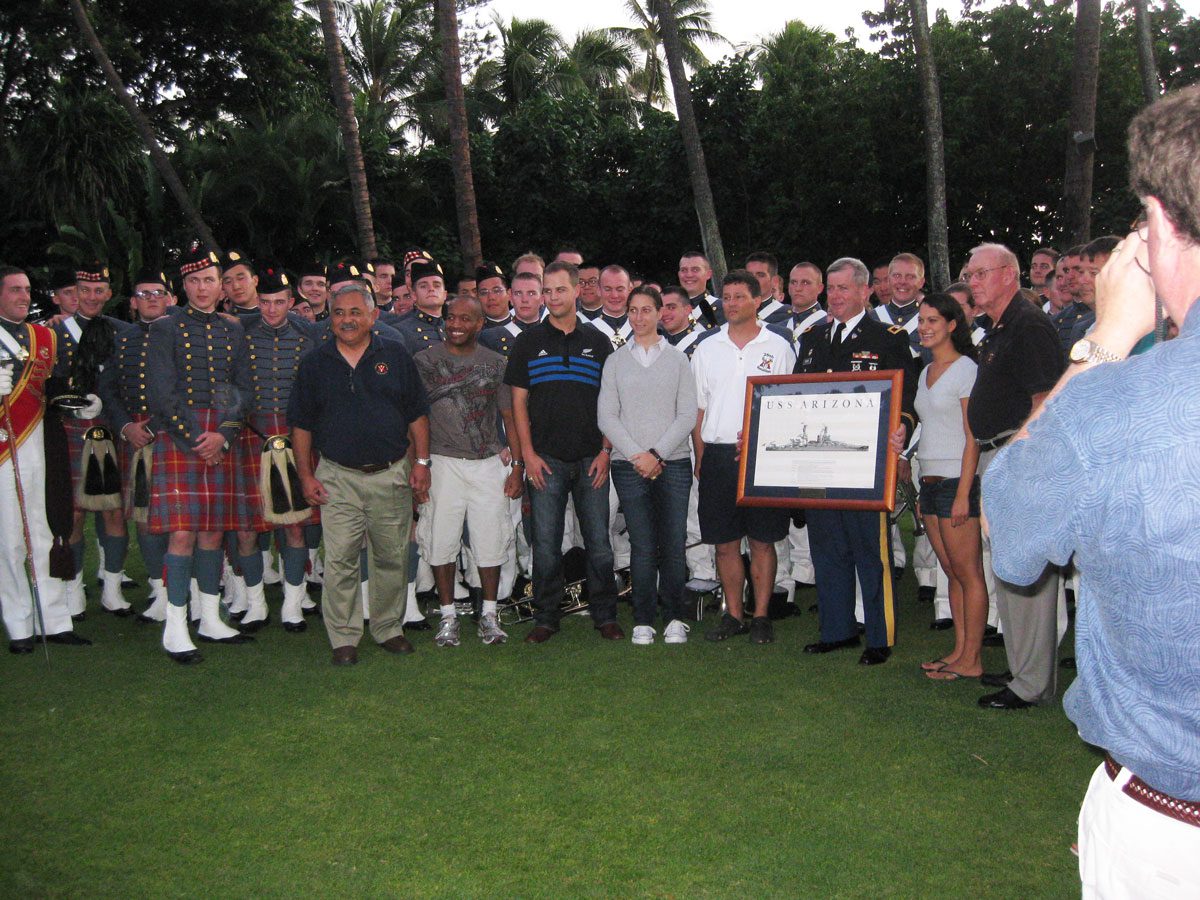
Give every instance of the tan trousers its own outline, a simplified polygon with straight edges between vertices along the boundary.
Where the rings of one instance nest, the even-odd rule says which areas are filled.
[[[410,462],[405,458],[381,473],[366,474],[322,458],[315,473],[329,494],[329,499],[321,508],[325,553],[325,566],[322,613],[332,648],[357,645],[363,634],[363,611],[359,593],[360,577],[359,558],[365,536],[371,550],[370,589],[370,629],[372,638],[379,644],[401,633],[407,593],[407,562],[413,498],[409,484]]]

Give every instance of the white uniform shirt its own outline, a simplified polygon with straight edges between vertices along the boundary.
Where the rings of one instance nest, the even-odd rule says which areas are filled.
[[[757,336],[742,348],[738,348],[728,337],[729,325],[725,325],[698,345],[692,356],[692,367],[696,382],[699,408],[705,412],[701,430],[702,440],[706,443],[733,444],[742,429],[747,377],[791,374],[796,360],[795,354],[788,342],[770,329],[761,325]]]

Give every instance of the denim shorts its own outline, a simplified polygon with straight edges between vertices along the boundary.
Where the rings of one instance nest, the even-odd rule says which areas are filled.
[[[919,500],[920,512],[922,516],[936,516],[940,518],[951,518],[952,508],[958,489],[960,478],[945,478],[937,482],[921,484]],[[976,518],[980,517],[980,479],[976,475],[973,480],[968,499],[969,507],[968,517]]]

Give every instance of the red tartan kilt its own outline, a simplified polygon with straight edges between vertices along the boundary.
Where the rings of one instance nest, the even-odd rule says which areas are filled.
[[[77,419],[65,413],[62,419],[63,428],[66,433],[68,446],[73,496],[77,496],[82,476],[82,452],[84,444],[84,437],[88,429],[95,425],[108,425],[104,420],[98,418],[88,419]],[[124,472],[122,471],[122,483],[124,483]]]
[[[238,443],[217,465],[207,465],[194,451],[182,449],[165,430],[158,433],[153,445],[153,460],[151,478],[151,498],[147,530],[155,534],[178,532],[223,532],[249,529],[249,505],[236,450]],[[199,424],[200,431],[216,431],[220,417],[216,410],[192,408],[191,412]]]
[[[279,526],[267,521],[263,515],[263,499],[260,488],[261,460],[264,439],[248,428],[243,428],[239,449],[240,463],[243,482],[247,488],[247,495],[250,499],[251,530],[260,533],[271,531]],[[287,436],[290,432],[284,413],[257,413],[253,418],[253,424],[266,437],[281,434]],[[309,518],[299,523],[301,527],[311,524],[319,524],[319,507],[312,507],[312,513]]]

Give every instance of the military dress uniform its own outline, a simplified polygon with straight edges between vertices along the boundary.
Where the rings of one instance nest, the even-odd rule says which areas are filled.
[[[888,520],[886,512],[847,510],[811,509],[806,514],[820,610],[820,642],[805,648],[812,653],[859,643],[854,612],[856,575],[862,590],[867,646],[861,662],[868,664],[885,661],[895,640],[895,600],[890,561]],[[901,405],[903,421],[910,435],[916,424],[914,405],[918,370],[902,327],[884,325],[864,313],[847,333],[844,324],[831,319],[814,326],[801,336],[801,351],[794,371],[798,374],[900,370],[903,374]]]
[[[434,316],[415,307],[410,314],[404,317],[395,328],[399,334],[410,354],[414,355],[420,351],[443,341],[445,333],[444,320],[439,316]]]
[[[510,354],[516,339],[523,332],[537,323],[525,323],[510,317],[509,321],[495,327],[487,327],[479,334],[478,344],[499,353],[507,358]]]

